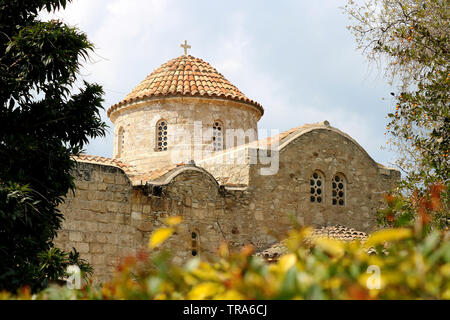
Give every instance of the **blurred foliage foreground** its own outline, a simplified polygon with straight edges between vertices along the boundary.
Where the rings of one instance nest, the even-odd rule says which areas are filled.
[[[448,231],[435,231],[424,233],[423,229],[411,228],[393,228],[376,231],[363,243],[358,241],[342,242],[326,238],[314,238],[310,236],[313,229],[301,228],[290,232],[286,244],[289,252],[274,263],[269,264],[259,257],[254,255],[252,247],[246,246],[239,252],[231,253],[226,245],[222,245],[214,261],[204,261],[199,258],[192,259],[183,266],[177,266],[170,263],[170,254],[165,251],[158,251],[151,254],[143,252],[135,256],[126,257],[118,267],[112,280],[100,286],[86,285],[79,290],[71,290],[65,286],[48,288],[36,294],[24,287],[16,296],[5,292],[0,293],[1,299],[271,299],[450,299],[450,244]],[[150,249],[155,249],[174,233],[181,218],[172,217],[167,220],[167,227],[155,231],[150,239]]]

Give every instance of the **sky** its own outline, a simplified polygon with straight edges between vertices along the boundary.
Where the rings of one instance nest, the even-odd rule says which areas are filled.
[[[266,111],[258,125],[260,129],[277,129],[281,132],[300,125],[328,120],[331,125],[352,136],[377,162],[391,166],[395,159],[395,154],[385,148],[387,139],[384,134],[387,121],[386,116],[393,108],[393,103],[388,92],[392,91],[383,75],[383,71],[368,62],[361,52],[356,50],[356,41],[346,26],[351,23],[339,7],[344,5],[345,0],[321,0],[313,1],[281,0],[277,1],[245,0],[210,1],[204,0],[74,0],[66,9],[50,15],[46,13],[41,14],[43,19],[58,18],[86,33],[89,39],[95,46],[95,51],[81,69],[80,79],[101,84],[105,92],[102,118],[109,126],[107,137],[91,140],[84,150],[89,154],[112,157],[113,145],[113,125],[106,115],[106,110],[112,105],[120,101],[151,72],[162,64],[183,54],[180,44],[187,40],[192,47],[189,54],[208,62],[249,98],[258,101]]]

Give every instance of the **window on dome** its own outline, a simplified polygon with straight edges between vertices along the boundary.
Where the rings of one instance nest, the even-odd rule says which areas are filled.
[[[117,157],[120,158],[123,154],[124,144],[124,140],[125,132],[123,128],[124,127],[120,127],[119,129],[118,138],[118,146]]]
[[[316,171],[311,175],[310,180],[310,201],[313,203],[322,203],[324,195],[323,194],[323,182],[324,180],[322,172]]]
[[[346,190],[346,180],[343,174],[337,174],[333,177],[332,182],[332,204],[335,205],[344,206],[345,204]]]
[[[219,151],[223,150],[223,125],[221,121],[220,120],[216,120],[213,125],[213,135],[212,139],[213,145],[213,151]]]
[[[165,120],[161,120],[157,123],[156,128],[156,147],[157,151],[167,151],[168,145],[168,130],[167,121]]]

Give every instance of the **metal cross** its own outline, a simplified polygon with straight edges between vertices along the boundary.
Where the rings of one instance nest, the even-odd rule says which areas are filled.
[[[187,49],[190,49],[191,47],[191,46],[187,44],[187,40],[185,40],[184,44],[181,44],[180,47],[182,47],[184,50],[184,54],[186,57],[187,53]]]

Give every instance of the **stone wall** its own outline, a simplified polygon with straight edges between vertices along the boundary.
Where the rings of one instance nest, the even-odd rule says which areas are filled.
[[[284,233],[292,224],[292,217],[301,224],[317,226],[322,225],[334,225],[338,224],[354,228],[359,231],[372,232],[376,226],[376,219],[377,209],[382,204],[383,196],[387,191],[394,187],[395,182],[400,178],[400,173],[396,170],[386,169],[375,163],[361,147],[349,138],[335,131],[327,129],[315,129],[294,137],[281,148],[279,155],[279,169],[276,175],[260,176],[260,169],[266,166],[260,164],[250,167],[249,205],[237,209],[241,214],[248,213],[254,217],[253,223],[247,225],[257,235],[261,235],[262,239],[254,238],[255,242],[263,243],[269,241],[267,235]],[[345,177],[345,200],[344,205],[332,205],[332,179],[337,173]],[[317,171],[323,174],[322,184],[321,203],[311,201],[311,176]]]
[[[97,282],[107,280],[120,257],[147,249],[148,240],[152,231],[164,225],[164,220],[171,215],[179,215],[184,218],[176,233],[164,244],[174,252],[174,262],[180,263],[191,257],[194,249],[197,254],[207,257],[214,254],[222,241],[227,241],[233,249],[251,242],[257,249],[263,249],[286,235],[293,221],[309,225],[331,225],[340,224],[360,231],[371,232],[376,224],[376,211],[382,200],[383,194],[391,188],[400,176],[398,171],[385,168],[374,162],[361,147],[348,137],[330,129],[321,128],[295,135],[281,146],[279,153],[279,169],[276,174],[262,176],[259,170],[268,165],[250,164],[235,167],[237,182],[243,175],[242,185],[223,182],[219,185],[216,178],[203,168],[192,166],[180,166],[165,174],[156,183],[133,187],[123,170],[111,166],[79,162],[76,172],[76,195],[69,194],[61,208],[66,220],[56,241],[57,245],[67,250],[75,247],[94,267]],[[346,178],[345,205],[332,205],[332,178],[338,173]],[[310,176],[317,170],[323,175],[322,201],[311,203]],[[213,174],[221,176],[233,176],[233,171],[229,168],[206,163]],[[244,153],[244,157],[254,154],[254,150]],[[196,236],[195,248],[193,244],[193,232]]]
[[[61,230],[58,234],[55,244],[63,249],[70,250],[73,246],[81,253],[81,257],[86,259],[95,267],[95,276],[97,281],[103,281],[109,278],[119,256],[135,253],[142,246],[143,236],[131,223],[131,201],[133,194],[129,180],[122,170],[114,167],[95,164],[78,162],[76,172],[76,187],[75,194],[69,193],[60,208],[65,218]]]
[[[60,209],[66,218],[54,244],[63,249],[70,250],[73,246],[81,253],[81,257],[89,261],[95,269],[95,282],[102,282],[110,278],[114,269],[121,257],[136,253],[141,250],[147,250],[149,236],[154,229],[164,225],[164,220],[170,215],[182,215],[183,222],[178,231],[165,245],[174,251],[174,261],[180,263],[191,255],[191,233],[196,232],[199,236],[199,254],[207,256],[215,253],[225,233],[232,232],[226,226],[230,217],[224,217],[224,199],[217,183],[211,175],[198,168],[184,168],[166,185],[162,187],[161,193],[155,195],[150,186],[132,187],[129,180],[122,170],[111,166],[78,162],[76,173],[76,190],[74,195],[69,193]]]

